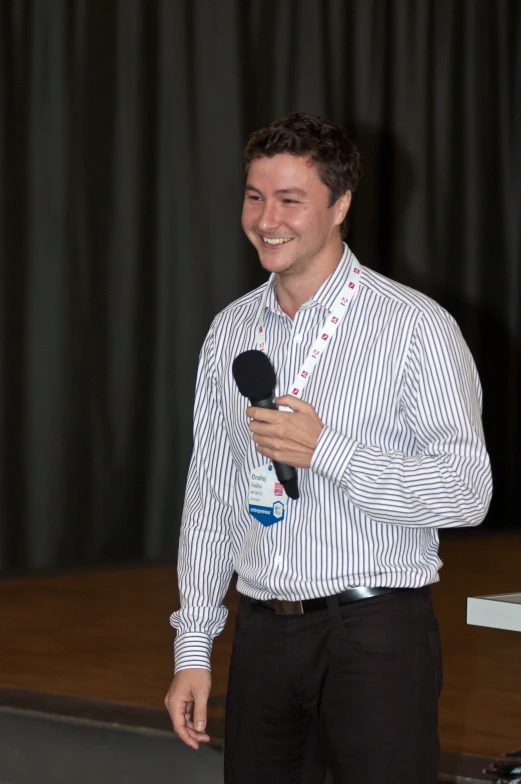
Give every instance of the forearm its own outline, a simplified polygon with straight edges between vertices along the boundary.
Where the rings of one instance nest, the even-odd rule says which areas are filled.
[[[366,446],[325,427],[312,460],[311,469],[341,488],[361,511],[375,521],[386,524],[420,527],[453,527],[478,525],[483,519],[489,506],[492,488],[489,460],[483,441],[476,435],[465,444],[459,443],[456,450],[450,451],[448,444],[444,449],[434,446],[413,456],[409,456],[400,451],[386,452],[374,446]]]
[[[201,508],[197,514],[187,499],[181,532],[178,561],[178,578],[181,609],[171,615],[171,623],[177,630],[175,645],[175,670],[201,666],[210,669],[210,663],[213,640],[224,628],[228,612],[222,603],[233,573],[233,560],[228,533],[228,524],[224,509],[218,508],[211,514],[204,514]]]
[[[201,353],[194,410],[194,448],[188,474],[178,556],[178,578],[181,609],[171,615],[171,623],[177,630],[175,646],[176,670],[197,667],[209,668],[213,640],[223,629],[228,612],[222,603],[233,573],[234,556],[232,552],[231,533],[234,517],[235,469],[224,424],[214,376],[212,331],[210,331]]]

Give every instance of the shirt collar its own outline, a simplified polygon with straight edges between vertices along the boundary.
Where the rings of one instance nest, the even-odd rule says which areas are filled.
[[[345,243],[343,243],[343,254],[339,263],[335,269],[318,290],[301,308],[309,308],[316,304],[320,305],[331,312],[337,300],[349,274],[353,260],[353,254]],[[260,313],[263,313],[266,308],[280,315],[284,315],[277,300],[276,293],[276,274],[272,273],[268,281],[266,290],[261,305]]]
[[[266,308],[278,314],[284,315],[281,309],[277,300],[276,293],[276,277],[275,273],[272,273],[268,280],[267,288],[265,297],[265,301],[263,304],[262,311]]]
[[[353,255],[345,242],[343,244],[343,254],[339,263],[335,269],[322,285],[319,289],[303,307],[309,306],[312,303],[317,303],[321,305],[331,313],[345,284],[351,268]]]

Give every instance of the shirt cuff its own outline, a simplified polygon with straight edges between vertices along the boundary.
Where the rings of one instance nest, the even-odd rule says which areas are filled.
[[[211,670],[211,654],[213,641],[209,634],[194,632],[187,632],[177,636],[174,643],[175,667],[175,673],[183,669],[196,668],[202,668]]]
[[[352,439],[325,426],[320,435],[311,460],[310,469],[315,473],[325,478],[337,486],[341,486],[350,462],[359,444]]]

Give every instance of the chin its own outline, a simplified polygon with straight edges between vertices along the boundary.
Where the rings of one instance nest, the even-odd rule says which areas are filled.
[[[284,272],[292,266],[295,260],[294,253],[282,252],[271,252],[263,247],[259,247],[255,244],[259,259],[262,267],[271,272]]]
[[[283,273],[290,269],[293,263],[293,259],[281,259],[270,257],[270,255],[259,252],[258,254],[261,265],[264,269],[270,272]]]

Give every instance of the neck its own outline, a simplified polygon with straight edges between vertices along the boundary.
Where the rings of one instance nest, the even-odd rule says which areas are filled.
[[[303,269],[296,271],[289,270],[284,273],[276,273],[276,293],[279,306],[293,320],[300,307],[312,297],[337,267],[343,255],[343,247],[341,239],[338,247],[323,263],[310,265]]]

